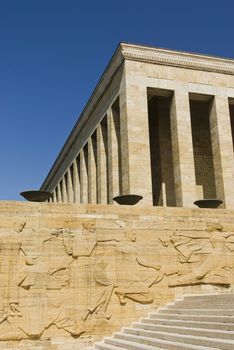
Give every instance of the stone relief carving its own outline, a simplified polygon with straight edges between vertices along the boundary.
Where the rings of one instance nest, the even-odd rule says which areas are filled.
[[[66,316],[66,307],[63,300],[61,290],[69,288],[69,265],[73,261],[65,255],[56,256],[56,261],[53,261],[53,255],[49,261],[43,261],[44,255],[39,251],[25,254],[25,263],[9,281],[9,311],[1,319],[1,323],[7,320],[10,324],[14,323],[14,331],[6,334],[2,333],[0,337],[1,340],[11,339],[14,340],[20,340],[26,338],[40,338],[44,331],[54,324],[59,329],[63,329],[75,337],[79,335],[85,331],[79,328],[72,319]],[[59,243],[61,243],[60,236],[63,232],[59,231],[57,234],[53,234],[47,239],[43,241],[43,250],[45,248],[44,243],[52,242],[54,250],[60,248]],[[63,236],[62,239],[64,249],[64,253],[66,253],[64,241]],[[12,320],[15,316],[16,320]]]
[[[190,235],[177,232],[170,238],[178,252],[178,259],[181,264],[188,263],[186,264],[196,263],[195,267],[193,271],[178,278],[169,284],[169,286],[189,285],[205,283],[206,284],[211,284],[226,285],[230,284],[230,273],[234,266],[234,233],[223,232],[223,227],[219,224],[208,224],[206,228],[206,234],[200,235],[196,233],[191,233]]]
[[[109,270],[110,265],[109,258],[111,251],[109,248],[106,253],[101,256],[95,263],[94,271],[95,287],[95,292],[92,296],[91,303],[83,317],[84,322],[88,317],[89,315],[93,315],[95,313],[96,316],[101,318],[110,319],[112,315],[107,313],[107,308],[111,299],[113,291],[116,286],[112,280],[110,274],[110,268]]]
[[[136,237],[135,232],[131,229],[125,231],[125,238],[123,241],[116,243],[116,260],[118,268],[116,270],[116,283],[117,287],[115,293],[118,297],[121,305],[125,305],[128,299],[141,303],[151,303],[153,300],[151,292],[148,286],[144,283],[142,281],[141,277],[135,273],[137,261],[135,242],[136,242]]]
[[[78,325],[72,318],[68,316],[68,309],[66,305],[69,288],[71,282],[70,273],[71,264],[81,256],[89,256],[96,245],[96,240],[92,240],[87,234],[85,227],[75,234],[68,229],[58,229],[54,231],[48,236],[43,235],[34,240],[34,244],[27,239],[14,242],[13,246],[9,246],[9,242],[5,245],[18,259],[18,270],[11,277],[8,282],[9,294],[9,305],[6,311],[0,318],[0,328],[3,323],[8,323],[9,331],[0,333],[0,340],[5,340],[9,339],[14,340],[29,339],[38,339],[49,327],[54,326],[67,332],[74,337],[81,335],[85,331],[82,325]],[[22,255],[25,261],[22,264]],[[18,230],[19,233],[24,230]]]
[[[32,228],[24,222],[16,225],[14,229],[14,237],[8,234],[0,235],[0,266],[4,263],[4,269],[8,271],[5,275],[4,285],[0,285],[0,292],[5,298],[1,305],[0,324],[0,340],[40,339],[49,336],[55,329],[65,336],[78,337],[86,331],[87,327],[98,319],[105,321],[110,320],[116,307],[120,309],[131,307],[136,303],[141,304],[149,304],[153,302],[155,294],[163,286],[173,287],[178,286],[200,284],[213,284],[226,285],[230,284],[234,265],[234,233],[226,232],[221,224],[207,224],[206,229],[198,231],[189,231],[182,228],[178,230],[154,236],[152,241],[139,240],[138,231],[133,229],[130,222],[121,224],[115,234],[109,230],[105,232],[101,230],[97,231],[95,222],[91,220],[85,220],[75,229],[71,229],[68,221],[64,227],[51,230],[40,230]]]
[[[131,229],[125,229],[124,236],[122,239],[101,239],[97,240],[97,245],[108,243],[107,244],[105,251],[95,263],[95,271],[94,275],[96,287],[92,302],[84,316],[85,321],[89,316],[94,314],[98,317],[102,317],[107,319],[111,319],[111,314],[107,313],[108,306],[114,293],[118,298],[120,305],[126,305],[128,299],[140,303],[150,303],[153,301],[153,297],[148,285],[142,282],[141,276],[137,275],[135,271],[138,264],[134,243],[136,240],[135,232]]]

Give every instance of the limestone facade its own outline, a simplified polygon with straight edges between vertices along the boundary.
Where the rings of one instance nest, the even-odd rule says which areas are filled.
[[[234,208],[234,164],[233,149],[234,127],[234,60],[121,43],[116,51],[68,139],[43,184],[41,188],[53,192],[53,202],[59,202],[112,204],[114,196],[122,194],[138,194],[144,196],[139,205],[193,207],[193,202],[198,199],[215,198],[223,200],[223,208]]]

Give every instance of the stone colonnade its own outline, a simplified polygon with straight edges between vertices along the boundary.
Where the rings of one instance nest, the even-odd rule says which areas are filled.
[[[132,89],[126,85],[125,98],[120,94],[86,142],[54,190],[51,202],[89,203],[112,204],[114,196],[129,193],[142,194],[145,200],[144,204],[152,205],[152,161],[149,135],[148,102],[147,89],[138,87]],[[170,114],[171,148],[173,163],[173,177],[175,196],[175,206],[192,207],[194,200],[198,199],[197,194],[196,174],[194,162],[194,142],[192,135],[191,113],[189,91],[178,90],[171,91]],[[210,106],[209,123],[213,161],[216,197],[223,200],[227,208],[234,208],[234,185],[233,131],[231,126],[229,100],[226,96],[216,95],[210,97]],[[164,205],[168,205],[165,198]]]
[[[80,150],[78,154],[52,193],[52,197],[49,202],[57,203],[61,202],[68,203],[81,203],[108,204],[113,202],[113,197],[122,193],[121,158],[120,118],[119,101],[118,97],[113,104],[108,110],[104,117],[96,127],[92,134],[84,145]]]
[[[201,199],[215,198],[223,200],[225,208],[234,208],[234,191],[233,187],[234,175],[233,139],[234,131],[231,122],[234,116],[231,113],[232,100],[218,92],[213,95],[209,95],[180,90],[176,90],[171,93],[170,104],[170,127],[172,147],[172,152],[174,179],[175,201],[175,206],[191,207],[194,200]]]

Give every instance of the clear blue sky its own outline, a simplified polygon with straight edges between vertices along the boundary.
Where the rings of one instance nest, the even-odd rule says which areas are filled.
[[[218,55],[234,58],[234,1],[198,0],[194,1],[122,0],[115,1],[45,0],[0,0],[0,137],[0,199],[20,200],[19,191],[39,188],[66,139],[109,60],[120,41],[154,45],[160,47]]]

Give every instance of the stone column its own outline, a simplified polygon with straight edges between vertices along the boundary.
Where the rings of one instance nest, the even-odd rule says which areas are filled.
[[[61,181],[60,181],[57,186],[57,202],[60,203],[62,202],[61,185]]]
[[[112,146],[112,131],[113,127],[112,112],[110,108],[107,113],[107,147],[108,167],[108,193],[109,203],[112,204],[113,202],[113,160],[112,158],[113,156],[112,151],[113,153]]]
[[[58,203],[57,202],[56,189],[54,189],[54,191],[52,193],[52,200],[54,203]]]
[[[171,126],[172,148],[173,161],[176,202],[176,206],[189,207],[194,207],[193,203],[196,199],[196,187],[194,163],[193,151],[192,134],[188,91],[179,89],[174,92],[172,100],[171,111]]]
[[[73,172],[72,172],[73,192],[74,197],[73,198],[74,203],[80,203],[80,182],[78,172],[77,164],[77,160],[75,159],[73,162]]]
[[[74,198],[73,191],[73,187],[71,175],[71,171],[70,168],[68,168],[67,173],[67,190],[68,202],[71,203],[73,202],[73,196]]]
[[[151,173],[150,148],[149,140],[148,117],[147,91],[146,86],[136,79],[135,75],[126,76],[125,96],[121,90],[120,94],[120,117],[121,123],[120,127],[121,139],[122,167],[122,176],[123,194],[129,194],[127,193],[142,195],[143,199],[138,205],[153,205]]]
[[[96,170],[95,149],[96,146],[94,141],[91,136],[88,141],[88,199],[89,203],[97,203],[97,197],[96,178]]]
[[[228,99],[226,96],[222,96],[216,95],[212,103],[210,117],[211,140],[212,146],[213,160],[215,177],[216,193],[217,198],[223,200],[224,204],[224,207],[232,209],[234,208],[234,163],[233,150],[232,137]]]
[[[97,173],[98,181],[97,179],[98,191],[98,195],[97,202],[101,204],[107,204],[107,197],[108,195],[107,190],[108,186],[107,181],[107,160],[105,147],[105,143],[107,139],[107,137],[105,129],[100,123],[97,127]]]
[[[157,98],[157,102],[154,106],[154,113],[158,115],[158,125],[154,126],[154,128],[159,130],[154,130],[155,134],[155,139],[158,131],[158,140],[159,144],[158,146],[160,154],[161,176],[162,181],[161,185],[160,198],[160,205],[167,206],[176,206],[175,194],[173,170],[172,149],[171,137],[170,118],[170,96],[166,98],[161,96]],[[157,171],[158,166],[156,165],[157,168],[155,170]]]
[[[86,164],[84,152],[83,148],[80,152],[80,202],[83,203],[87,203],[88,201],[88,181]]]
[[[126,81],[125,77],[124,77],[121,82],[120,87],[119,98],[120,120],[120,131],[121,143],[120,148],[121,156],[120,154],[121,160],[121,170],[120,168],[121,174],[120,173],[121,178],[122,192],[121,194],[129,194],[130,192],[129,173],[129,160],[128,137],[128,123],[127,106],[126,85]]]
[[[68,201],[67,190],[65,177],[64,175],[61,182],[62,186],[61,190],[62,196],[62,201],[63,203],[67,203]]]
[[[120,118],[118,113],[113,108],[108,111],[107,117],[108,145],[108,172],[109,194],[109,203],[113,203],[113,197],[122,194],[121,177],[121,160],[120,137]]]

